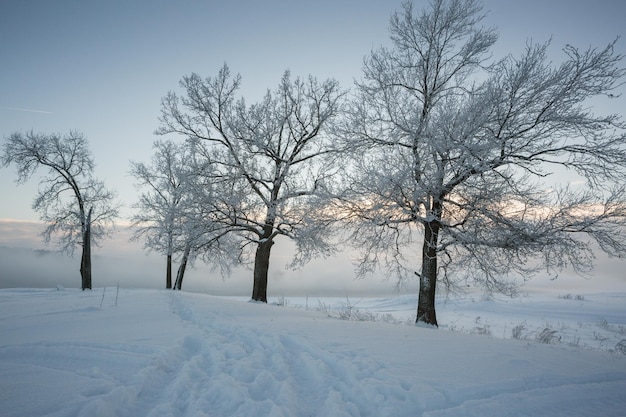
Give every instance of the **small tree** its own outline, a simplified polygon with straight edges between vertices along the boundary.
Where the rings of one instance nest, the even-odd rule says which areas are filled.
[[[182,220],[185,215],[185,202],[189,192],[185,185],[187,173],[185,168],[186,150],[185,145],[178,145],[170,141],[156,141],[153,146],[155,152],[150,166],[139,162],[131,162],[131,175],[136,179],[138,190],[145,187],[149,190],[142,193],[136,206],[137,211],[132,218],[132,225],[138,228],[134,234],[133,239],[145,238],[144,247],[149,250],[163,252],[166,256],[166,289],[172,288],[172,260],[176,247],[181,244],[177,242],[183,237]]]
[[[269,261],[275,238],[281,235],[294,239],[300,251],[301,260],[307,259],[315,250],[326,254],[329,250],[327,231],[321,223],[316,221],[315,196],[335,170],[326,165],[335,149],[325,133],[326,126],[338,113],[340,100],[343,95],[336,81],[330,80],[320,83],[311,77],[305,81],[298,79],[292,81],[289,72],[285,73],[277,89],[273,92],[269,91],[259,103],[248,106],[243,99],[237,100],[236,94],[240,84],[240,76],[232,77],[226,64],[215,78],[203,79],[195,74],[183,78],[181,85],[185,93],[182,97],[170,92],[162,101],[161,125],[157,134],[179,133],[195,144],[198,180],[204,187],[217,188],[216,192],[206,193],[202,203],[203,209],[214,221],[240,238],[240,259],[254,258],[254,279],[252,299],[266,303]],[[253,254],[246,250],[254,246]]]
[[[349,187],[342,208],[354,222],[354,242],[363,249],[362,273],[382,262],[402,277],[410,273],[419,276],[419,296],[416,321],[436,325],[435,292],[438,281],[452,286],[454,269],[472,277],[489,291],[513,292],[516,284],[505,277],[513,271],[525,277],[537,270],[530,265],[539,258],[550,273],[569,265],[580,271],[588,270],[593,257],[592,242],[611,255],[624,256],[626,215],[624,184],[626,169],[626,127],[618,115],[594,115],[586,105],[588,99],[612,94],[625,72],[611,42],[606,48],[581,51],[568,45],[564,61],[555,67],[547,60],[547,45],[530,45],[519,59],[510,56],[490,65],[486,60],[497,37],[495,31],[480,26],[483,15],[477,0],[433,0],[428,8],[415,15],[412,2],[406,2],[402,11],[391,18],[391,48],[379,48],[364,60],[364,73],[342,132],[356,155],[347,174]],[[587,180],[587,188],[578,190],[545,182],[558,167],[574,171]],[[420,271],[410,261],[416,257],[413,248],[416,234],[422,236]]]
[[[31,133],[14,133],[9,136],[3,147],[2,163],[6,166],[12,164],[16,165],[18,172],[17,183],[25,183],[40,166],[47,169],[48,174],[41,179],[39,192],[33,203],[33,209],[38,212],[47,226],[42,234],[46,244],[55,236],[62,251],[72,254],[77,244],[82,248],[81,263],[80,269],[83,289],[91,289],[91,242],[96,243],[110,233],[113,222],[118,213],[117,207],[113,204],[114,194],[106,189],[103,183],[92,177],[94,162],[88,147],[88,143],[83,134],[73,131],[66,135]]]
[[[144,247],[149,250],[160,252],[166,255],[166,288],[181,289],[185,272],[188,264],[193,262],[200,248],[212,262],[221,266],[227,270],[232,256],[232,248],[225,249],[225,232],[223,226],[213,220],[214,213],[210,206],[206,207],[204,201],[209,201],[215,187],[213,183],[203,184],[198,182],[196,147],[188,143],[175,143],[169,140],[154,142],[155,153],[150,165],[131,161],[131,173],[136,179],[138,189],[146,189],[140,196],[135,206],[137,211],[132,218],[132,225],[137,228],[132,239],[145,239]],[[173,286],[172,284],[172,265],[176,254],[180,254],[180,263]],[[215,244],[222,239],[222,247]]]

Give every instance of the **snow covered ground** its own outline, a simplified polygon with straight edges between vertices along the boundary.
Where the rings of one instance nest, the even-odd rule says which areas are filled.
[[[513,298],[501,297],[487,298],[482,295],[467,294],[461,297],[441,298],[437,303],[438,320],[442,329],[465,333],[472,333],[505,339],[515,339],[552,344],[562,344],[586,349],[626,351],[626,341],[620,345],[621,340],[626,340],[626,293],[584,294],[564,293],[560,294],[540,293]],[[309,309],[318,309],[333,317],[355,320],[371,320],[395,323],[413,324],[415,320],[417,295],[411,294],[388,298],[361,298],[347,296],[343,298],[289,298],[281,297],[271,301],[277,304]]]
[[[528,296],[512,300],[487,300],[478,296],[440,301],[438,313],[442,328],[438,330],[403,324],[414,319],[415,295],[378,299],[279,298],[266,305],[202,294],[156,290],[105,288],[84,292],[74,289],[0,289],[0,414],[4,416],[353,416],[626,416],[626,357],[619,342],[626,338],[626,294]]]

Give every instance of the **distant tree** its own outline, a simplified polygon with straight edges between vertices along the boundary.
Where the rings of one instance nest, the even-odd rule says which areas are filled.
[[[144,248],[166,254],[166,289],[172,288],[172,258],[184,235],[183,226],[183,221],[185,217],[185,205],[189,198],[189,190],[186,186],[186,179],[188,172],[185,163],[188,153],[184,144],[176,144],[170,141],[156,141],[153,146],[155,151],[150,165],[139,162],[131,162],[131,174],[136,180],[138,189],[148,189],[140,194],[139,200],[135,205],[136,211],[131,220],[133,226],[137,228],[132,239],[144,238]]]
[[[47,175],[41,178],[39,192],[33,203],[33,209],[38,212],[47,226],[42,234],[46,244],[55,236],[62,251],[72,255],[77,244],[82,248],[81,269],[82,289],[91,289],[92,284],[91,271],[91,242],[96,243],[111,232],[111,227],[118,213],[114,200],[114,194],[105,188],[104,184],[92,176],[94,162],[88,147],[88,142],[83,134],[73,130],[67,135],[31,133],[12,133],[7,139],[3,147],[2,162],[4,166],[15,165],[18,171],[18,183],[25,183],[39,167],[47,170]]]
[[[325,131],[330,121],[338,114],[340,101],[343,96],[336,81],[330,80],[320,83],[313,78],[292,80],[289,71],[285,73],[277,89],[268,92],[260,102],[249,106],[236,96],[241,81],[239,76],[232,78],[225,64],[216,77],[203,79],[196,74],[183,78],[180,84],[184,91],[183,97],[171,92],[162,101],[162,114],[158,134],[179,133],[196,145],[197,182],[217,191],[207,193],[201,204],[205,213],[239,239],[240,260],[254,259],[254,279],[252,299],[266,303],[269,262],[272,247],[276,237],[281,235],[294,239],[299,250],[298,261],[305,261],[314,252],[327,254],[330,249],[324,223],[318,221],[321,212],[315,209],[316,195],[336,169],[327,165],[334,150],[333,145]]]
[[[194,170],[198,166],[194,161],[194,147],[187,143],[175,143],[169,140],[154,142],[155,153],[150,164],[131,162],[131,174],[136,179],[138,190],[143,190],[135,206],[137,210],[131,220],[136,230],[133,235],[133,239],[144,239],[144,249],[166,254],[166,287],[181,290],[184,276],[188,265],[193,263],[198,252],[202,250],[207,259],[227,270],[232,258],[233,249],[227,246],[226,231],[222,225],[214,221],[211,207],[204,207],[203,202],[211,199],[207,196],[214,192],[214,184],[199,184],[197,179],[198,175]],[[172,265],[178,253],[180,263],[174,283],[172,285]],[[219,238],[223,242],[221,246],[216,244]]]
[[[354,151],[352,163],[346,171],[348,188],[340,209],[352,220],[354,243],[363,250],[360,272],[365,273],[382,264],[403,279],[412,274],[419,276],[419,295],[416,321],[436,325],[435,294],[437,283],[453,284],[454,270],[472,278],[489,291],[513,292],[515,272],[525,278],[537,270],[535,261],[552,273],[569,265],[582,273],[592,265],[594,243],[609,255],[626,256],[626,211],[624,185],[626,178],[626,126],[618,115],[596,115],[589,110],[589,99],[608,95],[623,83],[622,57],[614,52],[614,42],[603,49],[580,50],[567,45],[563,62],[554,66],[547,57],[547,45],[530,44],[520,58],[508,57],[489,65],[489,52],[497,37],[496,31],[481,26],[482,8],[477,0],[433,0],[427,8],[415,14],[413,2],[405,2],[402,11],[391,16],[391,47],[377,49],[364,59],[363,80],[359,82],[342,133]],[[588,187],[574,188],[548,182],[557,169],[566,169],[584,178]],[[421,235],[421,270],[416,271],[418,252],[413,243]]]

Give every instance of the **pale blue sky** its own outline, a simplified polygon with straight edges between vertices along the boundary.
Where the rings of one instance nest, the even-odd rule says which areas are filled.
[[[136,194],[127,173],[129,160],[149,161],[162,96],[176,88],[181,77],[195,71],[203,76],[214,75],[224,62],[243,77],[243,93],[251,101],[276,85],[285,69],[289,68],[294,75],[337,78],[346,89],[360,73],[362,57],[373,48],[387,42],[388,17],[401,5],[399,1],[351,0],[290,1],[286,0],[164,1],[1,0],[0,12],[0,139],[19,129],[58,133],[78,128],[89,138],[97,165],[96,174],[119,192],[120,200],[127,205],[133,204]],[[484,4],[489,14],[485,23],[499,27],[501,37],[493,55],[518,52],[530,37],[538,42],[553,38],[555,60],[559,60],[560,48],[567,43],[582,47],[593,45],[603,46],[625,31],[626,3],[620,0],[575,1],[569,0],[547,0],[509,1],[486,0]],[[36,220],[37,216],[30,208],[37,182],[16,188],[14,170],[2,168],[0,172],[0,195],[11,196],[0,204],[0,218]],[[614,102],[611,111],[626,113],[626,97]],[[619,50],[626,54],[626,38],[619,43]]]
[[[272,1],[37,1],[3,0],[0,5],[0,138],[18,130],[65,132],[73,128],[83,131],[90,141],[97,165],[97,174],[119,192],[122,201],[129,205],[136,196],[127,173],[129,160],[149,160],[160,107],[160,100],[169,90],[177,88],[179,79],[193,71],[205,76],[214,75],[224,62],[244,78],[243,93],[253,99],[276,85],[285,69],[290,68],[295,76],[312,74],[320,78],[335,77],[347,86],[358,73],[362,56],[375,45],[385,41],[387,20],[394,7],[384,2],[354,0],[348,1],[323,0],[314,2]],[[13,197],[0,206],[0,218],[37,219],[36,214],[29,210],[36,185],[15,188],[13,171],[1,169],[0,192]]]
[[[0,141],[14,131],[65,132],[77,128],[89,138],[96,163],[96,175],[116,191],[125,207],[122,212],[126,218],[137,194],[128,175],[129,160],[148,161],[152,154],[153,131],[157,128],[161,97],[178,87],[178,80],[194,71],[203,76],[213,76],[224,62],[243,77],[242,92],[250,103],[277,84],[285,68],[297,76],[334,77],[349,89],[354,78],[360,77],[362,57],[372,49],[388,42],[388,23],[390,14],[400,7],[401,1],[367,0],[272,0],[266,1],[244,0],[143,0],[139,1],[119,0],[96,1],[80,0],[0,0]],[[560,60],[562,47],[567,43],[583,48],[593,45],[603,47],[618,36],[624,37],[618,44],[618,51],[626,55],[626,3],[622,0],[485,0],[486,25],[499,27],[500,39],[493,51],[495,57],[519,53],[529,39],[542,42],[552,37],[554,60]],[[37,189],[37,178],[25,185],[15,186],[15,168],[0,168],[0,219],[35,221],[39,216],[30,208]],[[626,96],[611,102],[610,112],[626,114]],[[415,1],[420,8],[427,1]]]

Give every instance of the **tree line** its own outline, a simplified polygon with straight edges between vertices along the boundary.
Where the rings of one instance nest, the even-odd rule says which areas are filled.
[[[256,103],[248,104],[238,92],[243,80],[225,65],[214,76],[204,77],[194,73],[181,79],[179,90],[167,93],[162,100],[157,135],[182,138],[155,141],[152,162],[131,162],[131,172],[141,193],[132,219],[137,240],[167,257],[166,288],[181,288],[186,266],[198,257],[227,273],[232,265],[249,264],[253,272],[252,300],[266,302],[271,249],[276,239],[289,238],[297,245],[292,266],[302,265],[313,257],[330,255],[346,243],[360,252],[357,274],[366,275],[379,268],[402,283],[415,276],[420,280],[416,322],[436,325],[435,296],[438,285],[452,290],[469,278],[489,292],[514,293],[518,276],[524,280],[542,268],[555,275],[566,266],[585,273],[592,267],[595,247],[617,258],[626,256],[626,125],[619,114],[595,114],[588,104],[591,99],[614,96],[626,72],[614,41],[603,48],[580,49],[567,45],[559,65],[549,61],[548,43],[529,43],[520,56],[491,57],[498,31],[482,26],[483,10],[479,0],[434,0],[421,11],[409,0],[390,18],[390,46],[373,50],[363,61],[363,74],[351,90],[344,90],[334,79],[295,78],[286,70],[278,84]],[[33,207],[49,225],[43,236],[60,236],[63,249],[82,248],[82,288],[90,288],[90,241],[103,237],[117,213],[112,193],[91,176],[93,161],[83,134],[50,135],[14,132],[5,142],[2,163],[18,166],[18,181],[26,181],[39,166],[49,169]],[[585,179],[584,187],[548,184],[555,171],[563,168]],[[173,259],[181,261],[173,283]]]

